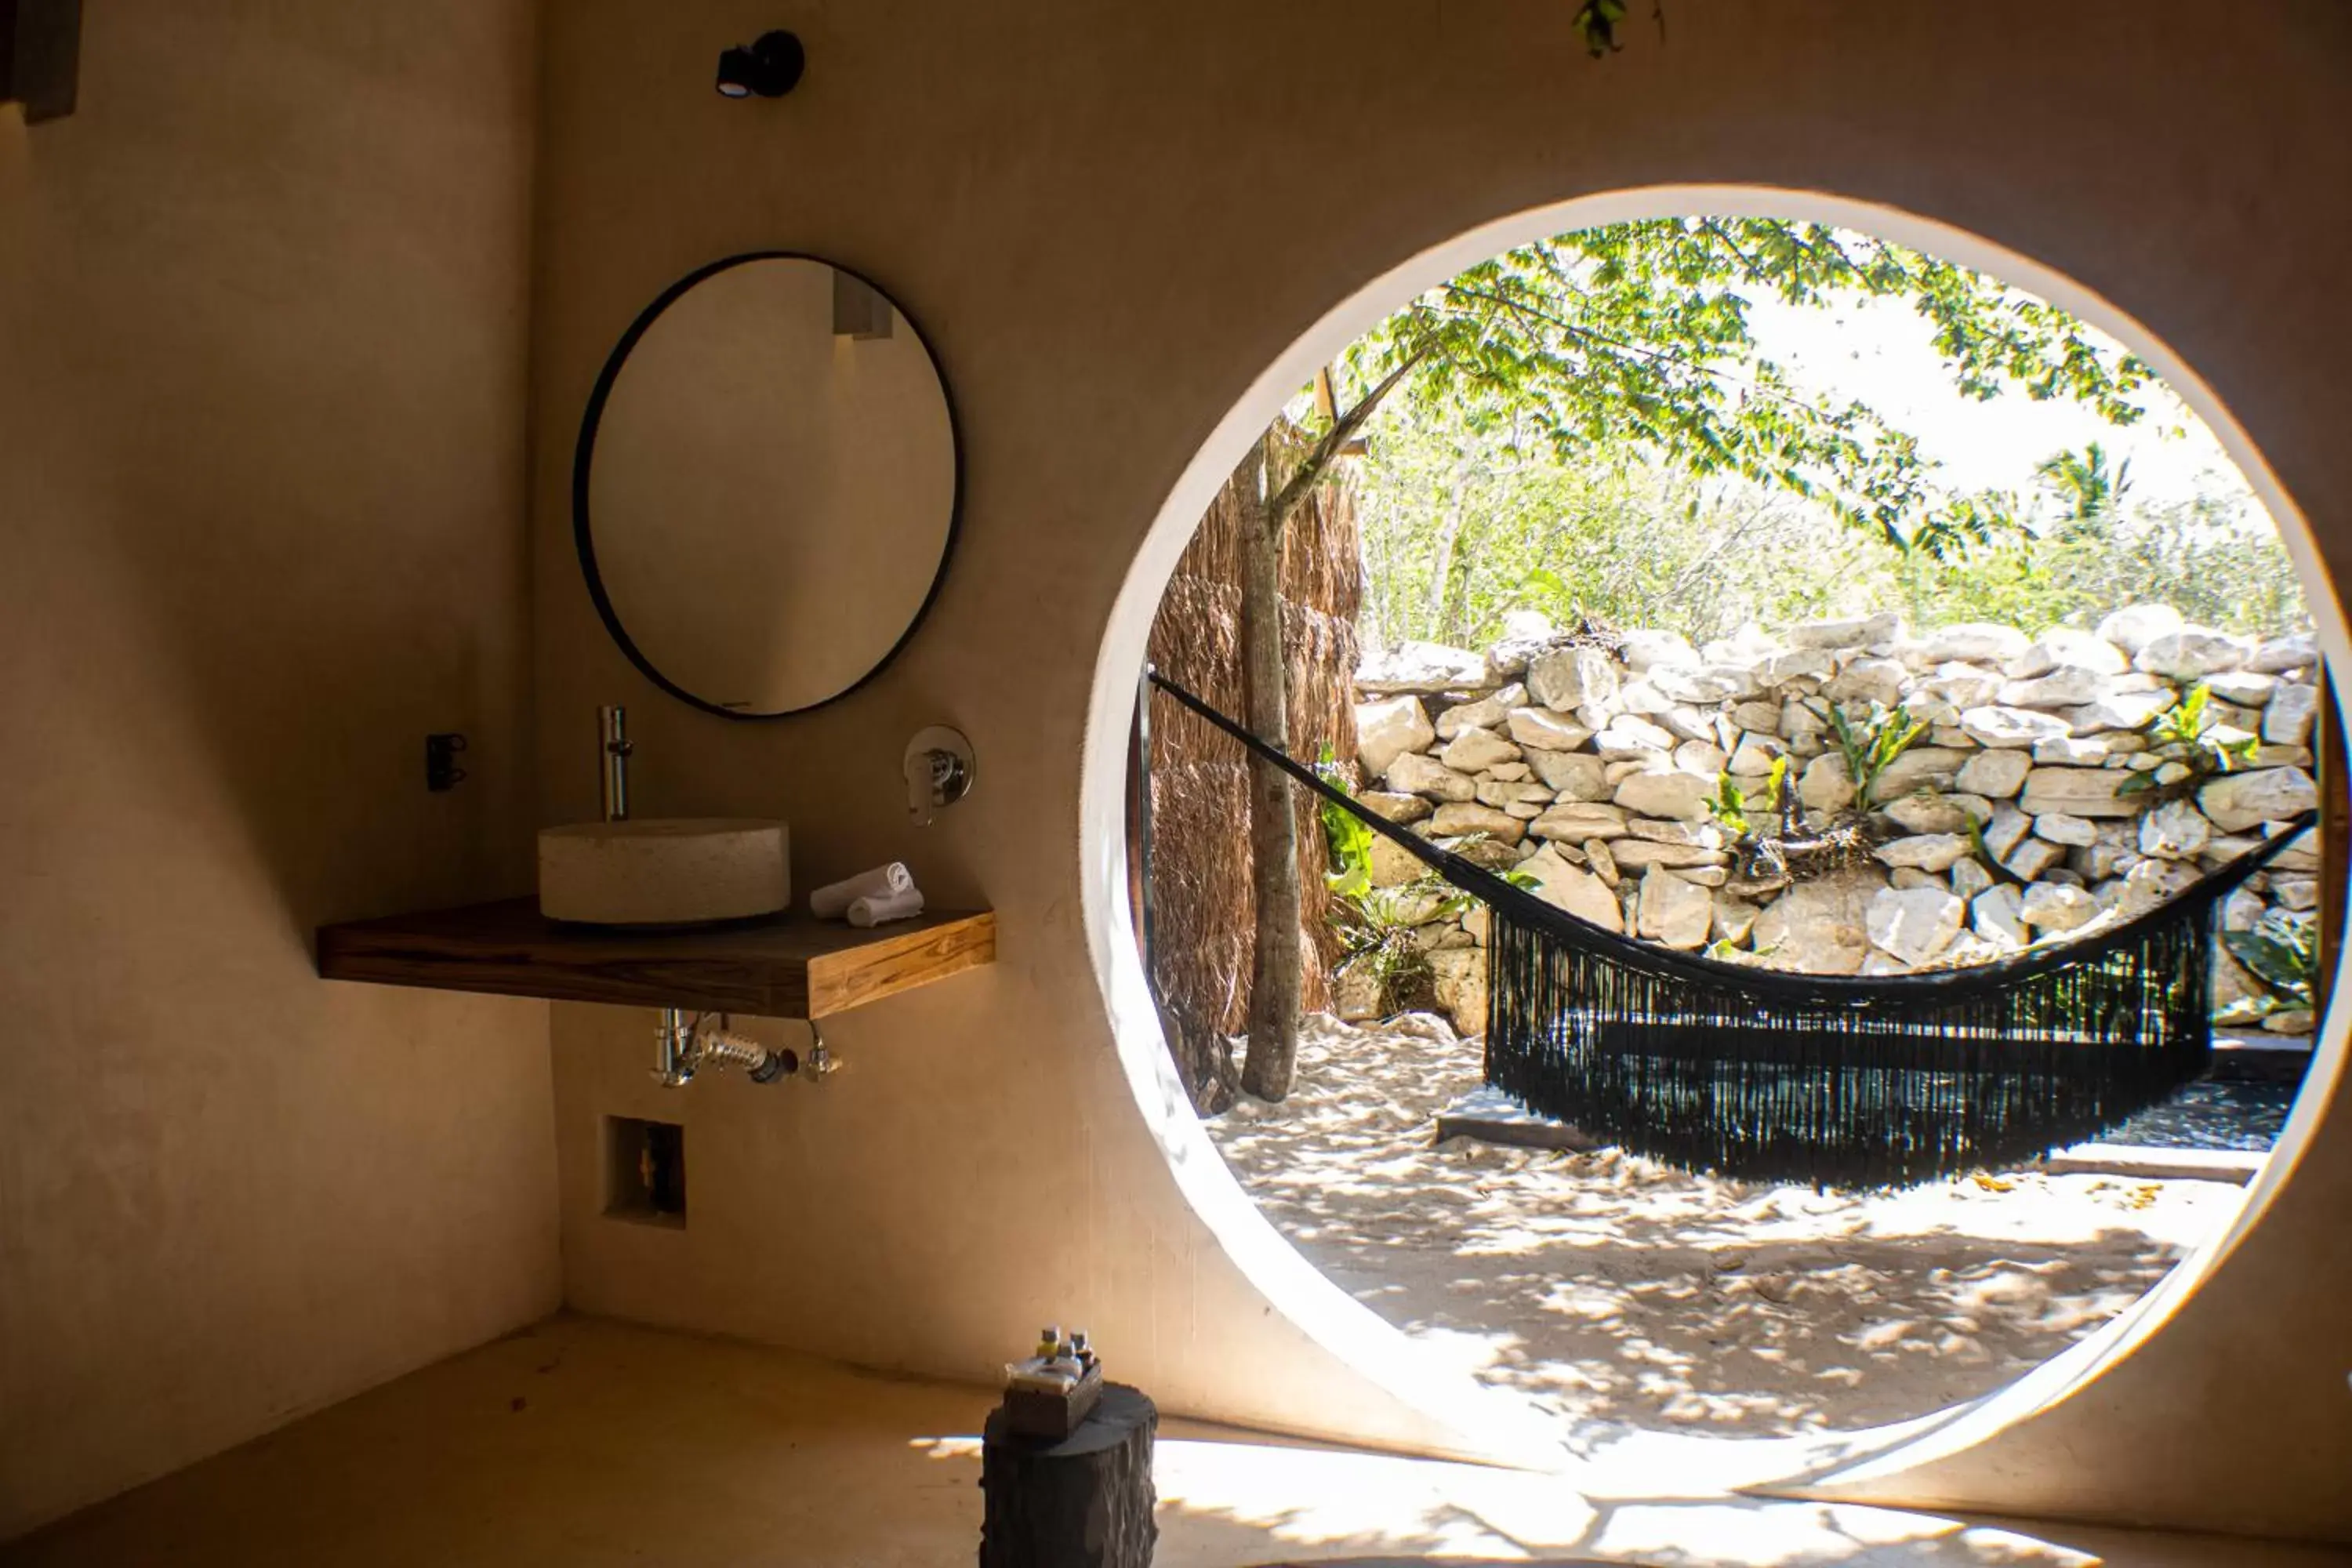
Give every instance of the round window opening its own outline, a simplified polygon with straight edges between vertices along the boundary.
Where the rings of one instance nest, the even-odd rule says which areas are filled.
[[[2318,810],[2331,730],[2306,542],[2194,380],[2044,279],[1941,249],[1928,226],[1843,204],[1652,194],[1506,224],[1402,269],[1309,334],[1237,410],[1161,518],[1106,647],[1098,718],[1150,667],[1126,825],[1139,898],[1096,912],[1139,937],[1140,966],[1106,978],[1163,1026],[1143,1035],[1165,1141],[1210,1142],[1223,1169],[1181,1171],[1198,1205],[1244,1264],[1268,1226],[1341,1293],[1451,1371],[1580,1426],[1768,1437],[1878,1426],[1982,1398],[2056,1357],[2098,1354],[2135,1302],[2232,1228],[2312,1068],[2324,997]],[[1291,1292],[1302,1320],[1334,1308],[1333,1292]],[[1095,771],[1092,820],[1119,811]]]

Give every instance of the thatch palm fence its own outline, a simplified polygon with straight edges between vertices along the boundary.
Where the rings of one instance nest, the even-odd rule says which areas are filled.
[[[1197,1107],[1207,1112],[1229,1103],[1238,1078],[1227,1039],[1247,1028],[1254,937],[1247,765],[1240,747],[1160,694],[1152,698],[1150,756],[1152,967],[1174,1061]],[[1305,758],[1328,752],[1352,768],[1356,747],[1351,685],[1360,653],[1355,622],[1362,598],[1360,540],[1351,491],[1343,480],[1323,487],[1292,516],[1286,534],[1281,580],[1291,751]],[[1246,712],[1240,649],[1241,551],[1238,515],[1230,482],[1209,510],[1169,584],[1151,632],[1149,657],[1162,672],[1229,714]],[[1302,1005],[1309,1011],[1328,1005],[1328,968],[1335,954],[1325,913],[1326,845],[1313,806],[1299,798],[1297,812],[1305,954]],[[1294,444],[1297,434],[1283,429],[1272,439]]]

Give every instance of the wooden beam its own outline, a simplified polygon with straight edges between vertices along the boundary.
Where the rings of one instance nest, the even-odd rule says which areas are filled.
[[[27,124],[70,115],[77,104],[81,0],[0,0],[0,103],[14,101],[22,104]]]

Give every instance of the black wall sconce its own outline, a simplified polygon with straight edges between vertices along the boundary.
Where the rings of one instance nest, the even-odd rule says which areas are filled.
[[[763,34],[751,46],[726,48],[719,57],[716,83],[717,91],[725,98],[739,99],[751,97],[779,98],[791,90],[802,78],[806,61],[803,47],[796,36],[789,31],[776,30]]]
[[[81,25],[81,0],[0,0],[0,103],[20,102],[28,124],[72,113],[77,100],[79,48]]]

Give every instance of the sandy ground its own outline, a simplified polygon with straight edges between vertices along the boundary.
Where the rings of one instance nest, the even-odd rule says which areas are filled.
[[[1307,1022],[1294,1093],[1279,1106],[1247,1100],[1207,1124],[1238,1178],[1279,1230],[1336,1282],[1412,1336],[1440,1347],[1482,1382],[1517,1390],[1578,1420],[1743,1436],[1851,1428],[1930,1413],[1999,1387],[2113,1318],[2236,1213],[2243,1190],[2231,1184],[2015,1173],[1885,1194],[1827,1194],[1693,1176],[1611,1151],[1581,1155],[1496,1148],[1464,1139],[1432,1147],[1433,1116],[1480,1080],[1480,1050],[1429,1017],[1358,1030],[1324,1016]]]

